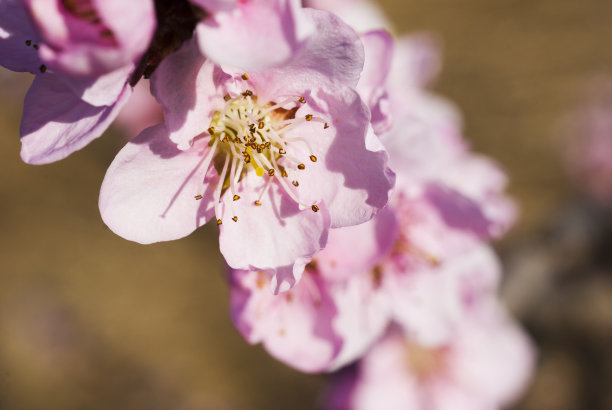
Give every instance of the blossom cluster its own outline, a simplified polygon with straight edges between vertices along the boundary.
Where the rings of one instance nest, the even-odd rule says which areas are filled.
[[[111,230],[126,239],[145,244],[182,238],[209,221],[218,226],[220,250],[228,266],[232,319],[248,343],[260,343],[277,359],[303,372],[331,372],[344,367],[327,397],[330,409],[496,409],[517,397],[530,374],[534,353],[527,337],[508,315],[496,297],[502,270],[489,242],[503,235],[516,219],[515,204],[505,195],[506,177],[492,160],[472,153],[462,135],[461,118],[455,106],[428,90],[442,65],[435,40],[425,35],[394,37],[383,14],[371,3],[357,0],[136,0],[129,3],[117,0],[0,0],[0,66],[36,75],[25,99],[21,131],[23,161],[39,165],[62,159],[99,137],[115,119],[131,138],[109,167],[98,200],[102,218]]]

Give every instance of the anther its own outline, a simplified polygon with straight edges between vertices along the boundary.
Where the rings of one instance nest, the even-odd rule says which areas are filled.
[[[217,225],[221,225],[222,224],[222,220],[221,219],[217,219]]]
[[[39,49],[39,45],[38,44],[34,44],[33,47],[36,51],[37,50]]]
[[[32,42],[31,40],[26,40],[25,43],[27,46],[31,46]]]
[[[264,122],[260,120],[258,124],[258,128],[261,129],[263,129],[265,125],[265,123]]]
[[[261,206],[261,204],[259,200],[255,200],[257,201],[254,201],[254,205],[257,206]]]
[[[246,73],[245,73],[240,77],[244,80],[248,80],[249,78],[248,74]]]
[[[329,126],[327,122],[325,123],[324,124],[324,129],[330,128],[329,127]]]
[[[304,103],[306,102],[305,98],[303,97],[299,97],[298,101],[303,104]]]
[[[253,94],[253,92],[252,91],[247,89],[247,90],[242,93],[242,95],[246,97],[247,96],[252,96]]]
[[[238,218],[239,217],[236,216],[232,217],[232,220],[235,222],[239,221],[238,220]]]
[[[319,207],[316,205],[312,205],[311,209],[312,209],[313,212],[317,212],[319,211]]]
[[[297,168],[301,170],[304,170],[305,169],[305,165],[302,163],[298,165]]]
[[[313,115],[312,114],[308,114],[305,116],[305,120],[307,121],[311,121],[313,119]]]
[[[226,101],[226,102],[230,100],[231,100],[231,96],[228,94],[227,93],[224,97],[224,101]]]
[[[209,127],[207,131],[208,131],[208,133],[212,136],[215,132],[215,128],[211,126],[212,127]]]
[[[240,199],[240,196],[238,195],[234,195],[233,197],[233,201],[236,201]]]
[[[279,154],[282,155],[286,154],[286,150],[282,148],[280,149],[279,150]]]
[[[270,169],[269,168],[268,173],[270,176],[274,176],[275,175],[275,171],[274,169]]]
[[[292,184],[296,187],[300,186],[299,185],[299,182],[297,180],[293,180],[295,181],[292,181]]]
[[[314,155],[310,155],[310,157],[309,157],[312,162],[316,162],[317,161],[317,157]]]
[[[281,176],[286,178],[287,176],[288,178],[288,175],[285,169],[282,169],[281,172]]]
[[[44,64],[40,66],[39,69],[42,73],[46,72],[47,68]]]
[[[203,196],[199,194],[194,197],[196,200],[200,200],[204,197]]]

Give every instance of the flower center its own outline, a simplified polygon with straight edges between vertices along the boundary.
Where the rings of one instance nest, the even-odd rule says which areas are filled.
[[[296,190],[300,185],[297,177],[289,182],[287,170],[290,166],[300,171],[306,170],[306,162],[316,163],[317,159],[307,139],[292,133],[298,125],[308,122],[321,123],[324,129],[329,128],[328,122],[311,114],[296,118],[296,113],[299,107],[306,102],[305,98],[298,96],[279,102],[260,103],[256,95],[248,89],[237,95],[225,94],[225,105],[221,110],[214,113],[208,132],[210,139],[208,144],[210,149],[205,160],[205,174],[212,163],[220,177],[215,192],[216,215],[220,215],[218,208],[221,196],[230,189],[234,201],[239,200],[237,186],[244,175],[248,172],[255,172],[257,176],[268,178],[253,205],[261,207],[261,200],[274,180],[295,202],[304,207],[309,207],[316,213],[319,209],[318,205],[302,203]],[[296,144],[301,144],[309,154],[302,159],[304,150],[295,150]],[[246,85],[249,76],[245,74],[241,77]],[[203,194],[197,194],[194,199],[200,200]],[[231,218],[237,223],[238,216]],[[218,225],[223,222],[218,218]]]

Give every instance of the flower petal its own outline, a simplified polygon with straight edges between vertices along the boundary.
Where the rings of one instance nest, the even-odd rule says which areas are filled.
[[[294,143],[292,155],[302,158],[307,158],[313,154],[318,158],[316,163],[307,162],[305,170],[291,168],[287,170],[290,179],[298,179],[300,185],[298,189],[301,198],[308,201],[321,201],[328,207],[331,217],[331,227],[335,228],[360,224],[370,219],[387,204],[390,191],[394,184],[394,174],[387,166],[387,154],[368,124],[369,120],[369,112],[355,91],[347,88],[333,90],[333,95],[323,91],[317,94],[317,98],[304,105],[297,111],[296,118],[311,113],[328,121],[329,128],[325,129],[322,123],[306,122],[292,130],[289,136],[303,137],[309,144]]]
[[[354,30],[333,14],[319,10],[305,9],[300,11],[302,18],[310,25],[314,26],[314,33],[307,38],[302,45],[284,65],[257,72],[249,73],[258,95],[269,102],[284,96],[299,96],[303,95],[313,88],[320,88],[328,90],[340,86],[356,87],[364,64],[364,52],[362,43]]]
[[[21,124],[22,158],[25,162],[33,164],[43,164],[57,161],[82,148],[103,133],[114,119],[129,97],[131,90],[126,86],[115,103],[109,106],[94,107],[81,100],[66,86],[64,81],[51,73],[45,73],[36,77],[25,98],[23,116]]]
[[[373,269],[389,252],[397,239],[399,232],[398,222],[392,207],[386,206],[372,220],[358,225],[342,228],[332,229],[329,234],[328,242],[325,248],[316,255],[316,263],[319,273],[330,281],[350,280],[356,276]]]
[[[147,129],[121,150],[107,171],[100,193],[99,205],[102,218],[112,231],[127,239],[145,244],[176,239],[186,236],[203,224],[212,216],[212,207],[211,192],[216,184],[216,173],[210,172],[206,181],[211,182],[203,186],[207,192],[202,192],[201,178],[203,178],[202,162],[207,148],[205,144],[198,144],[188,151],[180,151],[168,138],[168,133],[162,124]],[[193,198],[197,194],[203,194],[203,199],[198,201]]]
[[[301,209],[284,191],[277,182],[272,182],[266,194],[259,198],[269,176],[259,177],[253,172],[249,172],[240,182],[235,192],[227,191],[222,198],[223,204],[219,217],[222,221],[220,228],[220,249],[230,267],[237,269],[266,271],[272,276],[278,275],[272,284],[274,293],[287,290],[295,285],[305,266],[315,253],[325,246],[327,239],[327,231],[329,227],[329,216],[322,205],[318,213],[309,209]],[[233,195],[241,196],[239,200],[233,201]],[[255,200],[260,202],[260,206],[254,205]]]
[[[223,99],[224,91],[222,85],[231,78],[217,66],[202,56],[195,42],[191,40],[184,44],[182,48],[165,59],[157,69],[152,78],[152,92],[163,107],[165,122],[169,132],[169,138],[184,150],[189,149],[192,139],[208,129],[213,112],[224,105]]]
[[[25,72],[36,74],[40,73],[40,68],[42,63],[34,46],[38,47],[40,39],[34,28],[28,15],[27,14],[21,1],[15,0],[0,0],[0,65],[12,71]]]
[[[357,88],[357,90],[363,100],[370,109],[372,116],[371,120],[374,130],[377,135],[388,130],[391,126],[391,122],[388,98],[386,90],[386,83],[391,65],[393,53],[393,40],[388,32],[384,30],[374,30],[361,35],[360,37],[363,43],[365,52],[365,60],[364,67]]]
[[[198,41],[203,53],[218,64],[231,66],[246,71],[262,69],[282,63],[288,60],[304,39],[309,32],[296,14],[301,11],[299,1],[293,0],[264,0],[254,1],[240,1],[231,12],[219,12],[208,18],[198,25],[196,30]]]

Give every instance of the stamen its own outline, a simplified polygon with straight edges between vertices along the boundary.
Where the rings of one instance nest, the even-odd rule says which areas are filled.
[[[249,77],[247,73],[244,73],[241,77],[242,79],[246,81],[247,79],[248,81]]]
[[[238,220],[238,218],[239,217],[235,216],[231,219],[235,222],[239,221]]]
[[[317,212],[319,211],[319,207],[316,205],[312,205],[311,209],[312,209],[313,212]]]
[[[317,162],[317,157],[314,155],[310,155],[310,157],[309,157],[312,162]]]
[[[298,169],[303,170],[305,169],[305,165],[302,163],[300,163],[297,167]]]

